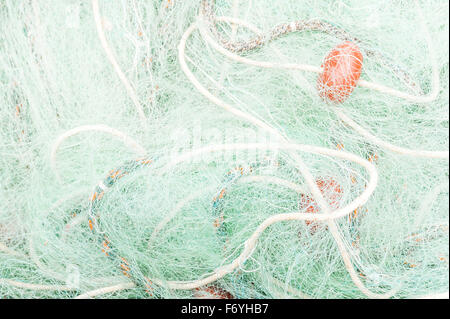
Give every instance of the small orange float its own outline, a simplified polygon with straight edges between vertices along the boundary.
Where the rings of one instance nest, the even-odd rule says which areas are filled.
[[[341,103],[345,101],[355,88],[362,71],[363,56],[358,46],[352,42],[348,41],[347,40],[333,49],[327,56],[322,65],[323,71],[319,76],[317,84],[317,88],[320,96],[325,100],[337,103]]]

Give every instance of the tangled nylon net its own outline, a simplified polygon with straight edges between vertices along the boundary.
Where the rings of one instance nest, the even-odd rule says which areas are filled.
[[[30,7],[7,1],[1,12],[7,22],[16,14],[24,16],[25,33],[18,22],[14,24],[16,39],[3,35],[2,84],[6,89],[1,112],[6,114],[0,142],[3,205],[0,217],[0,294],[7,297],[92,297],[96,296],[153,298],[339,298],[438,297],[448,291],[448,150],[448,48],[435,47],[447,20],[430,28],[424,13],[433,13],[446,4],[393,4],[392,22],[404,15],[415,18],[417,38],[425,44],[403,66],[381,50],[393,40],[370,36],[349,21],[341,20],[342,27],[327,21],[340,15],[326,16],[327,5],[281,1],[275,4],[258,1],[224,3],[160,1],[145,5],[132,0],[101,14],[99,0],[92,0],[92,7],[80,7],[96,28],[82,24],[87,37],[68,32],[49,40],[50,18],[62,9],[31,2]],[[314,85],[343,51],[330,51],[333,42],[337,48],[351,48],[351,59],[363,70],[332,94],[318,94]],[[94,76],[83,63],[84,54],[104,69]],[[248,21],[253,16],[258,24],[278,25],[265,32]],[[135,48],[114,49],[127,38]],[[382,4],[368,5],[369,11],[382,9]],[[129,65],[133,55],[133,67],[125,72],[120,65]],[[354,70],[355,65],[342,65],[342,70]],[[125,32],[113,32],[116,22]],[[26,54],[10,55],[21,47]],[[231,10],[233,17],[216,13]],[[108,76],[114,72],[117,77],[112,84]],[[29,73],[14,73],[21,66]],[[346,31],[353,26],[358,35]],[[70,50],[71,45],[87,50]],[[396,40],[404,35],[397,29]],[[137,27],[137,36],[128,33]],[[313,17],[320,11],[324,19]],[[116,17],[109,23],[106,16]]]

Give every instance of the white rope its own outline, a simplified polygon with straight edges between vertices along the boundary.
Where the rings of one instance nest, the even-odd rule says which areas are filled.
[[[59,136],[53,144],[50,156],[51,166],[58,180],[61,181],[61,178],[57,169],[56,162],[56,156],[58,149],[63,142],[65,140],[70,137],[83,132],[93,131],[107,133],[120,139],[123,143],[129,147],[139,155],[141,156],[145,156],[146,152],[144,148],[140,145],[133,139],[124,133],[118,130],[102,124],[96,125],[88,125],[77,127],[66,132]]]
[[[0,252],[2,252],[10,255],[13,256],[21,258],[26,258],[26,255],[25,255],[10,248],[4,244],[0,242]]]
[[[38,290],[51,291],[55,290],[64,291],[71,291],[78,290],[77,288],[59,285],[47,285],[33,284],[16,281],[8,279],[0,278],[0,285],[4,284],[19,288],[34,290]]]
[[[142,107],[139,102],[138,98],[135,91],[131,85],[123,72],[120,67],[112,51],[109,46],[104,33],[99,8],[98,0],[92,0],[92,4],[94,17],[97,30],[100,41],[103,48],[108,59],[112,65],[119,78],[125,87],[129,95],[135,106],[144,127],[146,126],[146,118]]]
[[[259,225],[253,234],[246,242],[244,251],[231,263],[216,270],[214,274],[202,279],[191,281],[165,281],[157,279],[152,279],[156,283],[174,289],[191,289],[200,287],[210,283],[224,276],[240,266],[253,252],[260,234],[269,226],[279,221],[296,220],[329,221],[348,215],[355,209],[365,204],[376,186],[377,176],[375,168],[368,162],[352,154],[348,153],[304,145],[288,144],[229,144],[227,145],[216,145],[203,148],[181,156],[170,163],[161,171],[161,175],[174,166],[193,157],[206,153],[224,150],[251,149],[276,149],[283,148],[289,150],[299,150],[339,157],[356,162],[367,169],[371,178],[365,191],[351,203],[345,207],[332,212],[311,215],[297,212],[272,216]],[[187,39],[197,26],[193,24],[184,34],[179,47],[180,64],[183,70],[199,91],[214,103],[222,107],[233,114],[254,124],[281,138],[285,142],[289,142],[272,127],[248,114],[234,108],[225,103],[207,91],[196,79],[190,71],[184,59],[184,50]],[[217,45],[216,50],[239,62],[266,68],[279,68],[309,71],[320,73],[322,69],[313,66],[294,64],[283,64],[255,61],[237,56]],[[427,96],[413,96],[381,85],[360,80],[358,85],[372,89],[417,103],[426,103],[435,99],[438,91],[438,85],[433,85],[433,91]],[[443,152],[437,152],[409,150],[393,146],[372,136],[372,142],[376,138],[376,143],[396,152],[416,156],[435,157],[440,158],[449,156]],[[77,298],[91,297],[96,295],[134,287],[133,282],[99,289],[80,296]],[[177,205],[174,214],[165,219],[158,229],[158,231],[186,204],[199,194],[194,194]],[[356,284],[361,291],[371,297],[391,297],[395,292],[382,295],[376,294],[369,291],[360,282]],[[319,201],[323,198],[311,178],[305,177],[312,191]],[[248,24],[233,18],[220,17],[220,20],[245,25],[254,31],[259,31]],[[367,137],[362,128],[351,126],[362,135]],[[261,177],[251,176],[247,181],[261,181]],[[203,34],[204,38],[214,47],[215,41],[208,41],[208,35]],[[337,241],[341,254],[347,254],[342,251],[344,246]],[[327,205],[322,203],[326,210],[328,210]],[[306,166],[299,165],[306,171]],[[290,182],[284,181],[286,187]],[[344,114],[344,122],[348,119]],[[276,183],[280,181],[272,180]],[[353,281],[354,279],[350,270]]]
[[[384,141],[378,138],[370,133],[355,122],[349,117],[345,114],[343,110],[337,107],[333,107],[333,109],[339,118],[345,123],[351,127],[362,136],[371,142],[383,148],[399,154],[412,156],[416,157],[433,158],[440,158],[442,159],[449,158],[449,151],[437,151],[417,150],[400,147]]]
[[[213,189],[213,187],[206,188],[208,189],[203,189],[188,196],[179,202],[171,212],[165,216],[163,220],[156,226],[149,238],[148,243],[150,249],[159,232],[190,202]],[[305,193],[305,190],[302,186],[280,178],[272,176],[260,176],[245,176],[240,178],[238,182],[243,183],[250,183],[254,182],[265,183],[269,183],[277,185],[284,186],[293,190],[299,193]]]
[[[252,143],[248,144],[234,144],[212,145],[181,155],[173,160],[160,170],[160,176],[169,171],[176,165],[207,153],[222,151],[230,151],[255,149],[260,150],[268,150],[277,151],[281,149],[295,151],[302,151],[329,156],[333,156],[354,162],[360,165],[368,171],[369,175],[369,179],[366,190],[347,206],[328,213],[312,214],[296,212],[275,215],[268,218],[258,226],[254,232],[245,243],[245,247],[239,257],[229,264],[216,269],[214,273],[204,278],[190,281],[164,281],[160,279],[151,279],[157,284],[165,286],[172,289],[194,289],[216,281],[240,266],[245,260],[249,258],[255,247],[258,239],[262,232],[268,227],[273,224],[281,221],[298,220],[323,221],[331,221],[348,215],[355,209],[365,204],[375,189],[377,184],[378,176],[376,169],[370,162],[353,154],[341,151],[307,145],[293,144],[269,144]],[[361,281],[354,281],[358,288],[365,294],[372,298],[387,298],[392,296],[397,291],[391,291],[386,294],[376,294],[371,292],[363,285]],[[337,241],[341,254],[348,256],[342,243]],[[351,264],[346,264],[347,271],[351,272]],[[336,225],[333,223],[328,223],[328,225]]]
[[[87,292],[76,297],[73,299],[89,299],[99,295],[116,292],[122,290],[130,289],[135,287],[135,284],[131,282],[127,283],[123,283],[112,286],[101,288]]]

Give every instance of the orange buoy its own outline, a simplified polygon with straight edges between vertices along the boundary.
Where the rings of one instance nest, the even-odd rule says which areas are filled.
[[[341,103],[345,101],[354,89],[360,77],[362,70],[363,57],[361,52],[357,45],[349,41],[345,41],[333,49],[326,57],[322,65],[323,71],[319,76],[317,84],[317,88],[320,96],[325,100],[337,103]]]
[[[318,187],[325,199],[332,209],[334,210],[339,208],[340,201],[342,197],[342,189],[340,185],[332,178],[319,178],[315,181]],[[319,208],[316,202],[309,196],[305,195],[301,195],[301,204],[306,208],[306,213],[315,213],[319,212]],[[317,230],[320,224],[310,221],[305,221],[306,225],[310,227],[310,231],[313,235]]]
[[[197,299],[234,299],[233,295],[232,295],[227,291],[222,288],[212,285],[211,286],[199,288],[196,288],[194,292],[194,297]]]

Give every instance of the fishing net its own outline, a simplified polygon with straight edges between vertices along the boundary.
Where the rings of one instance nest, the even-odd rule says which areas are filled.
[[[449,274],[448,231],[449,26],[448,1],[372,1],[342,0],[324,1],[262,0],[238,1],[119,0],[114,2],[98,0],[28,1],[1,0],[0,9],[0,298],[421,298],[448,297]],[[346,72],[353,73],[345,79],[335,78]]]

